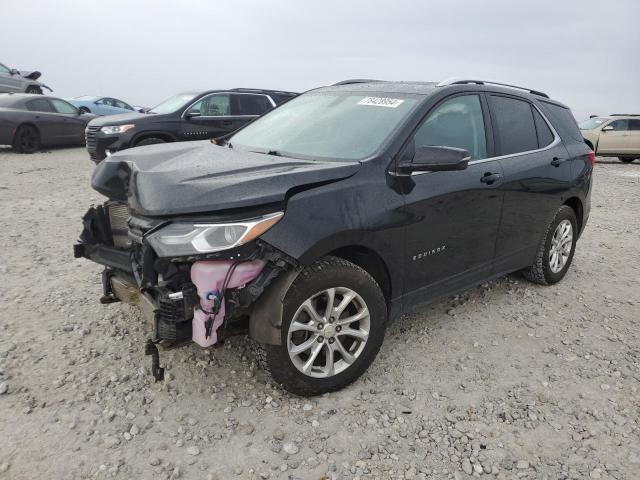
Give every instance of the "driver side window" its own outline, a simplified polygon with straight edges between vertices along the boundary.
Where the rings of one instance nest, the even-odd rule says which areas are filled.
[[[190,111],[199,111],[201,116],[230,116],[230,98],[229,94],[214,94],[203,98],[191,107]]]
[[[10,69],[1,64],[0,65],[0,73],[7,74],[10,72]]]
[[[608,125],[612,127],[614,131],[627,131],[628,129],[628,120],[624,119],[625,120],[615,120]]]
[[[434,109],[415,133],[414,138],[415,148],[427,146],[440,146],[460,148],[468,151],[472,160],[487,159],[486,136],[482,109],[479,96],[473,94],[457,96],[443,102]]]

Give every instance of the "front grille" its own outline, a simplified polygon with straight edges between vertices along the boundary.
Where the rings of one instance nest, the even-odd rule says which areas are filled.
[[[101,127],[97,126],[88,126],[85,130],[85,136],[86,146],[91,158],[96,160],[96,151],[97,143],[96,136]]]
[[[116,248],[125,249],[130,248],[131,244],[128,234],[128,228],[129,210],[127,204],[118,202],[113,202],[106,205],[108,212],[109,221],[112,234],[113,244]]]

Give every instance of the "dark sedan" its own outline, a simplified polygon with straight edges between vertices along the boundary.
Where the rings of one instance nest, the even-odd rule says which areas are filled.
[[[15,150],[22,153],[33,153],[43,146],[84,145],[85,141],[84,133],[87,123],[97,116],[90,114],[85,114],[66,101],[58,98],[33,94],[0,94],[0,145],[12,145]]]

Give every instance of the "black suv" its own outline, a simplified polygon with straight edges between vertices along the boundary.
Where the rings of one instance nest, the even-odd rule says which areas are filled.
[[[172,344],[192,339],[205,347],[232,333],[245,332],[256,342],[259,360],[278,383],[295,394],[314,395],[344,387],[362,374],[377,354],[390,321],[424,303],[514,271],[522,271],[527,279],[546,286],[558,282],[566,275],[589,214],[594,154],[586,145],[569,108],[540,92],[474,80],[440,83],[348,82],[307,92],[246,126],[219,146],[206,142],[143,148],[115,154],[96,167],[91,185],[110,200],[89,210],[84,217],[84,229],[74,254],[103,264],[104,302],[122,300],[141,307],[155,327],[147,349],[155,357],[154,375],[161,377],[155,344]]]
[[[214,90],[203,92],[185,92],[169,98],[145,114],[133,113],[101,117],[91,122],[86,129],[86,145],[91,159],[97,163],[112,153],[128,148],[160,143],[218,138],[231,133],[263,114],[297,95],[296,93],[271,90],[239,89]]]

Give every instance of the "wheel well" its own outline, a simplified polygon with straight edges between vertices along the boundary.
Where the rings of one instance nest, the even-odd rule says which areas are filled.
[[[582,231],[583,219],[583,207],[582,203],[579,198],[573,197],[569,199],[563,204],[571,207],[574,211],[578,224],[578,231]]]
[[[167,134],[157,133],[159,134],[148,133],[150,134],[143,134],[135,140],[135,145],[146,139],[153,138],[158,138],[163,140],[167,142],[173,142],[174,138]]]
[[[33,84],[26,86],[25,92],[30,89],[34,89],[41,93],[42,95],[42,89],[39,85]]]
[[[35,124],[28,122],[23,122],[15,128],[14,136],[15,138],[15,134],[21,127],[25,126],[29,126],[35,129],[39,136],[40,134],[40,132],[38,128]]]
[[[584,140],[587,145],[587,147],[588,145],[590,149],[591,147],[591,150],[595,151],[594,146],[590,141],[585,139],[586,140]]]
[[[371,275],[381,288],[387,304],[389,307],[391,296],[391,281],[388,269],[382,258],[375,252],[367,247],[357,246],[346,246],[335,250],[329,253],[329,255],[339,257],[357,265],[366,271]]]

